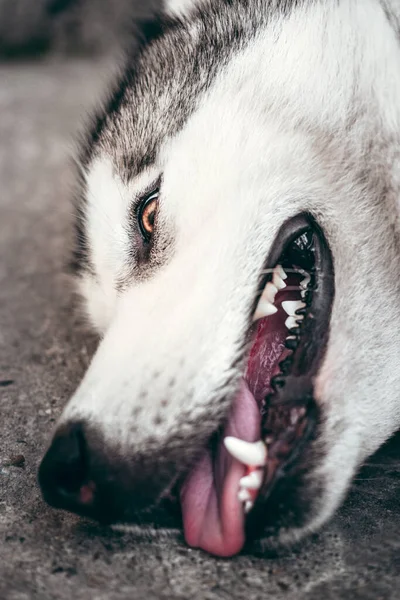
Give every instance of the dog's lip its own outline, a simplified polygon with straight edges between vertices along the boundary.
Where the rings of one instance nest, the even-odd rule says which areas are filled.
[[[323,231],[311,215],[304,213],[292,219],[281,228],[268,260],[270,265],[281,259],[282,247],[307,230],[312,231],[313,274],[307,301],[308,306],[306,316],[302,323],[297,347],[293,353],[289,370],[281,379],[280,383],[266,399],[262,417],[261,438],[267,445],[269,458],[266,466],[263,484],[253,509],[246,520],[246,534],[249,541],[260,536],[260,523],[276,532],[279,517],[285,509],[285,501],[288,490],[299,474],[308,472],[311,467],[307,462],[310,453],[305,451],[317,436],[320,419],[320,408],[314,396],[314,382],[326,352],[334,294],[334,270],[333,257]]]
[[[322,315],[322,326],[328,328],[333,298],[333,268],[330,252],[322,232],[310,215],[300,215],[286,224],[271,252],[268,265],[280,265],[286,247],[306,231],[312,231],[312,269],[319,272],[309,279],[316,297],[308,295],[306,318],[302,321],[299,336],[299,348],[291,352],[289,373],[280,376],[280,386],[277,381],[263,405],[254,388],[250,390],[246,387],[253,400],[251,404],[259,414],[259,427],[250,437],[250,441],[262,440],[267,448],[267,459],[263,471],[262,486],[255,498],[255,506],[246,517],[243,510],[244,506],[238,497],[239,483],[246,467],[236,461],[233,469],[230,464],[218,480],[214,477],[216,467],[208,450],[200,463],[194,466],[181,490],[181,503],[185,536],[188,543],[220,556],[230,556],[241,550],[246,541],[260,535],[265,516],[278,483],[283,479],[288,478],[301,460],[304,448],[312,438],[317,420],[316,404],[313,397],[313,376],[320,363],[323,353],[312,335],[317,329],[321,334],[317,341],[326,340],[326,332],[316,325],[315,318]],[[276,330],[282,349],[276,354],[283,359],[288,357],[283,345],[289,333],[284,327],[285,317],[279,310],[262,320],[255,326],[249,328],[248,344],[252,350],[260,342],[259,352],[266,357],[271,351],[271,344],[269,340]],[[277,364],[261,372],[274,383]],[[289,285],[286,292],[280,292],[280,299],[275,298],[277,305],[282,307],[282,300],[290,298]],[[231,415],[223,432],[223,436],[228,435],[233,420]],[[216,445],[217,458],[221,455],[222,442],[221,437]],[[237,438],[246,440],[246,434],[238,431]],[[259,337],[264,324],[267,338]],[[264,281],[264,286],[271,278],[270,274]],[[303,360],[303,353],[308,358],[308,363]],[[250,350],[247,366],[250,366]],[[204,480],[208,480],[208,487],[204,485]],[[198,517],[196,510],[203,516]]]
[[[248,469],[246,465],[231,456],[223,443],[226,437],[232,437],[251,444],[259,441],[260,437],[263,399],[267,393],[272,391],[270,381],[279,371],[279,360],[284,358],[287,354],[284,343],[289,333],[286,323],[288,316],[283,303],[297,300],[300,296],[298,283],[301,278],[298,273],[288,276],[281,271],[282,276],[286,278],[289,285],[285,287],[282,281],[281,291],[274,293],[275,310],[269,316],[260,318],[250,327],[248,340],[249,352],[246,371],[233,398],[230,414],[223,431],[216,439],[212,449],[207,448],[198,462],[194,465],[180,489],[180,496],[185,537],[188,544],[220,556],[230,556],[241,550],[246,540],[245,523],[246,519],[245,510],[248,511],[257,494],[257,489],[248,488],[242,480]],[[276,466],[276,455],[267,464]],[[262,465],[260,464],[258,471],[262,478]]]

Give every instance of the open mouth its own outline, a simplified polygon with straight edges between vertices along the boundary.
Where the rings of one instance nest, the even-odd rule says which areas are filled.
[[[314,380],[324,355],[328,338],[330,317],[334,294],[332,257],[323,233],[311,215],[301,214],[288,221],[280,230],[261,276],[251,315],[247,360],[230,415],[224,428],[186,478],[180,493],[185,538],[188,544],[219,556],[231,556],[240,551],[246,542],[246,531],[262,527],[263,513],[267,512],[270,500],[280,480],[292,477],[301,461],[303,450],[313,437],[318,419],[318,408],[313,395]]]

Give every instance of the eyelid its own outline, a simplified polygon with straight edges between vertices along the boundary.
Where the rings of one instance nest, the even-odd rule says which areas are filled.
[[[142,203],[144,198],[148,198],[152,195],[160,192],[162,181],[162,174],[156,179],[154,180],[146,186],[138,190],[134,195],[133,205],[135,211]]]
[[[159,194],[160,193],[158,189],[156,190],[148,196],[146,196],[146,198],[143,204],[143,208],[153,200],[156,198],[158,198]],[[144,198],[144,196],[141,197]]]

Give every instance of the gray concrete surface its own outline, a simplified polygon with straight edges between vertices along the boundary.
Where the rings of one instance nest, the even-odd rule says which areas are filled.
[[[265,599],[400,599],[400,542],[399,439],[395,440],[369,462],[357,478],[347,502],[333,522],[322,532],[295,549],[275,557],[242,555],[231,560],[218,560],[184,546],[180,532],[163,532],[154,540],[145,533],[115,533],[72,516],[51,510],[43,504],[36,482],[37,466],[60,410],[78,383],[96,342],[86,334],[72,307],[62,271],[70,237],[70,208],[68,190],[71,173],[68,162],[69,144],[82,115],[107,81],[107,70],[101,62],[51,62],[0,66],[0,598],[10,600],[37,599],[131,599],[202,598],[210,600],[233,598],[248,600]]]
[[[76,56],[82,53],[91,54],[114,51],[118,53],[123,45],[132,43],[132,34],[141,23],[149,19],[160,6],[162,0],[0,0],[0,56],[8,58],[20,56],[42,55],[47,53],[60,54],[68,53]]]

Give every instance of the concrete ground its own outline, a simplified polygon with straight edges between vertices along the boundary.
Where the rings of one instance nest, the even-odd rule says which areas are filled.
[[[111,532],[87,521],[49,509],[42,501],[36,482],[37,467],[60,411],[81,377],[95,345],[73,312],[62,271],[70,237],[69,169],[69,141],[78,127],[79,120],[101,90],[108,76],[104,62],[52,62],[0,65],[0,558],[0,598],[5,600],[40,599],[134,599],[199,598],[211,600],[229,598],[249,600],[264,599],[398,599],[400,595],[400,540],[399,439],[394,440],[367,464],[357,479],[344,507],[326,529],[299,547],[275,557],[241,555],[231,560],[218,560],[186,547],[179,532],[162,532],[155,541],[144,532],[126,534]]]

